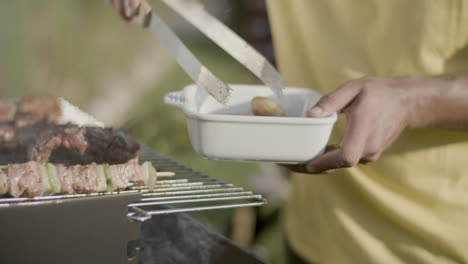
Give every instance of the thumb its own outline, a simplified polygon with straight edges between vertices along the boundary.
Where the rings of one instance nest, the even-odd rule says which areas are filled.
[[[361,84],[357,81],[351,81],[339,87],[334,91],[328,94],[323,96],[307,113],[307,117],[325,117],[329,116],[338,111],[346,107],[359,93],[361,89]]]

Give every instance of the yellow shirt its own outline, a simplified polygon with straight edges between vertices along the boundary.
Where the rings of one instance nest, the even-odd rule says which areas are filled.
[[[468,133],[424,129],[404,132],[394,145],[387,150],[379,161],[363,166],[341,170],[331,175],[294,175],[287,219],[287,234],[292,247],[300,255],[308,260],[324,263],[468,263]],[[378,76],[466,74],[468,67],[468,1],[453,0],[268,0],[268,5],[279,66],[289,85],[307,87],[327,94],[344,82],[367,75]],[[341,118],[334,128],[332,143],[338,143],[344,131],[344,123]]]

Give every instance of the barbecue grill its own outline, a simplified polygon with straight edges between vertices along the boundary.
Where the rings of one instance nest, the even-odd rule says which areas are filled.
[[[139,254],[142,247],[139,241],[142,223],[147,223],[153,216],[184,212],[254,206],[261,206],[266,202],[262,196],[197,172],[147,148],[142,148],[138,154],[141,161],[151,161],[159,172],[174,172],[174,176],[169,173],[159,177],[155,188],[152,192],[145,187],[135,186],[120,192],[100,194],[58,195],[32,198],[0,198],[0,223],[2,227],[0,243],[0,257],[1,263],[110,263],[137,263]],[[0,156],[1,164],[17,162],[13,156]],[[71,161],[63,160],[54,162],[68,163]]]

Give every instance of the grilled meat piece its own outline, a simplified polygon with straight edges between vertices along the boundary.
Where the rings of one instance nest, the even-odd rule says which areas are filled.
[[[50,96],[28,96],[23,98],[16,103],[9,100],[0,100],[0,123],[10,121],[14,122],[16,127],[23,127],[33,125],[39,122],[45,121],[46,122],[57,123],[62,113],[59,103],[56,97]]]
[[[108,163],[123,163],[135,157],[135,153],[139,150],[139,145],[136,141],[136,139],[123,130],[115,130],[108,128],[105,129],[96,127],[88,127],[84,136],[87,143],[86,153],[92,156],[96,162],[101,163],[105,162]]]
[[[16,126],[20,127],[29,126],[37,123],[43,121],[54,123],[58,122],[61,115],[61,109],[56,97],[48,96],[28,96],[22,98],[19,102],[17,111],[14,119],[15,119]]]
[[[73,194],[74,192],[73,186],[74,182],[73,174],[72,171],[71,167],[68,168],[61,164],[56,165],[58,176],[60,182],[61,188],[61,193],[66,194]]]
[[[112,184],[112,188],[117,191],[124,190],[127,186],[130,181],[139,185],[142,185],[147,183],[148,176],[143,176],[143,172],[142,168],[138,163],[138,159],[134,158],[125,163],[121,164],[113,165],[109,167],[109,171],[111,176]]]
[[[45,122],[40,122],[31,126],[21,127],[17,127],[11,122],[0,124],[0,152],[20,152],[26,155],[27,159],[44,163],[54,158],[54,152],[61,150],[60,155],[68,152],[74,159],[78,158],[77,163],[82,163],[80,156],[85,161],[89,160],[84,157],[92,157],[92,160],[99,163],[108,163],[113,164],[125,162],[135,157],[135,153],[139,150],[139,145],[133,137],[127,133],[121,130],[114,130],[110,128],[86,127],[81,127],[74,125],[58,125]]]
[[[7,100],[0,100],[0,123],[3,122],[7,121],[12,120],[15,114],[16,110],[16,105],[13,103]]]
[[[49,179],[45,167],[35,162],[27,162],[29,170],[24,173],[22,177],[19,181],[19,186],[24,189],[24,196],[28,197],[32,197],[39,196],[46,194],[50,191]]]
[[[138,162],[138,159],[132,159],[125,163],[132,171],[133,169],[133,173],[131,173],[129,177],[129,181],[134,183],[138,185],[141,185],[148,184],[149,176],[148,172],[145,173],[144,168],[145,170],[145,165],[149,163],[149,162],[144,163],[144,165],[140,166]]]
[[[78,151],[80,155],[84,155],[88,146],[88,142],[85,140],[86,128],[73,125],[51,125],[41,130],[41,127],[37,136],[37,143],[28,147],[28,157],[32,160],[44,163],[45,162],[49,161],[53,151],[59,148]]]
[[[0,123],[0,146],[6,147],[7,148],[11,148],[15,146],[16,145],[14,141],[15,135],[15,127],[9,123]]]
[[[29,197],[44,195],[50,188],[48,177],[45,167],[40,164],[32,161],[24,164],[13,164],[8,166],[8,179],[9,191],[10,195],[14,197],[18,197],[23,195]]]
[[[8,184],[9,194],[14,197],[18,197],[23,194],[24,190],[24,186],[20,186],[19,182],[22,177],[24,173],[24,171],[28,169],[27,165],[20,166],[19,164],[12,164],[8,166],[8,180],[7,178]]]
[[[2,170],[0,170],[0,196],[3,195],[7,194],[9,189],[8,186],[8,179],[6,173]]]
[[[74,187],[75,192],[80,193],[90,193],[103,192],[107,190],[107,186],[106,179],[103,173],[98,173],[97,168],[96,162],[88,165],[76,165],[72,167],[78,167],[77,176],[75,176]]]

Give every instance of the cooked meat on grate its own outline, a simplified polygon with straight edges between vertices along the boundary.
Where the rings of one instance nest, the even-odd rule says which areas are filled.
[[[56,167],[57,173],[61,187],[61,189],[60,193],[65,194],[73,194],[74,192],[73,186],[74,184],[74,178],[73,176],[71,167],[68,168],[62,164],[58,164]]]
[[[46,194],[50,187],[47,173],[45,167],[40,164],[36,162],[30,162],[22,164],[13,164],[10,166],[8,166],[8,184],[9,192],[11,196],[16,197],[23,195],[29,197],[38,196]]]
[[[43,164],[33,161],[21,164],[9,164],[7,172],[0,171],[0,195],[7,194],[14,197],[31,197],[58,194],[86,194],[104,192],[122,191],[132,185],[146,186],[153,190],[156,179],[156,170],[150,162],[145,162],[139,166],[137,157],[124,164],[112,165],[104,164],[98,165],[94,163],[86,165],[75,165],[67,167],[60,164],[56,166],[49,163]]]
[[[20,180],[24,174],[25,174],[30,170],[28,165],[30,164],[26,163],[21,166],[17,164],[12,164],[8,166],[8,173],[9,177],[7,177],[8,187],[7,193],[14,197],[18,197],[23,194],[25,190],[24,186],[20,185]]]
[[[94,157],[97,162],[116,163],[123,163],[135,157],[135,153],[139,150],[140,147],[135,138],[123,130],[119,129],[115,130],[108,128],[105,129],[97,127],[87,127],[84,136],[87,143],[86,153]]]
[[[12,122],[0,123],[0,152],[23,152],[29,160],[45,163],[49,161],[55,150],[64,150],[65,152],[76,153],[78,157],[84,155],[92,157],[92,160],[99,163],[110,163],[112,164],[125,162],[135,157],[135,153],[139,150],[139,145],[133,137],[122,130],[115,130],[110,128],[88,127],[81,127],[74,125],[58,125],[45,122],[40,122],[30,126],[22,127],[18,127]]]
[[[122,190],[126,188],[128,182],[133,182],[136,184],[141,185],[147,182],[147,175],[143,176],[143,170],[141,166],[139,166],[137,159],[133,159],[128,161],[128,162],[124,164],[114,165],[109,168],[112,179],[112,186],[114,190]]]
[[[0,170],[0,196],[3,195],[7,194],[9,189],[8,184],[8,180],[7,176],[3,170]]]
[[[2,123],[1,125],[0,123],[0,146],[2,146],[6,148],[12,148],[17,145],[16,144],[14,141],[15,137],[15,127],[11,125],[6,123]]]
[[[50,194],[51,187],[49,183],[49,180],[47,172],[44,166],[34,162],[29,162],[30,166],[30,170],[26,173],[22,175],[24,176],[19,180],[19,185],[25,187],[24,192],[25,196],[29,197],[33,197],[38,196],[45,194]]]
[[[89,145],[85,138],[86,132],[86,128],[73,125],[55,125],[53,124],[46,127],[39,127],[36,139],[36,144],[28,147],[28,155],[31,161],[32,160],[40,162],[48,162],[54,150],[61,148],[72,150],[76,150],[80,155],[84,155]],[[31,129],[31,126],[26,128]]]
[[[35,96],[27,96],[22,98],[18,104],[18,110],[17,114],[19,113],[25,115],[31,115],[36,116],[36,120],[45,120],[49,122],[57,122],[62,113],[61,114],[61,109],[59,104],[57,98],[52,96],[37,95]]]
[[[0,122],[13,121],[17,127],[21,127],[33,125],[39,122],[44,121],[53,123],[57,123],[62,113],[60,106],[56,97],[50,96],[28,96],[23,98],[17,103],[7,100],[0,100]]]
[[[16,111],[16,105],[13,103],[7,100],[1,100],[0,98],[0,123],[3,122],[8,121],[13,119]]]

